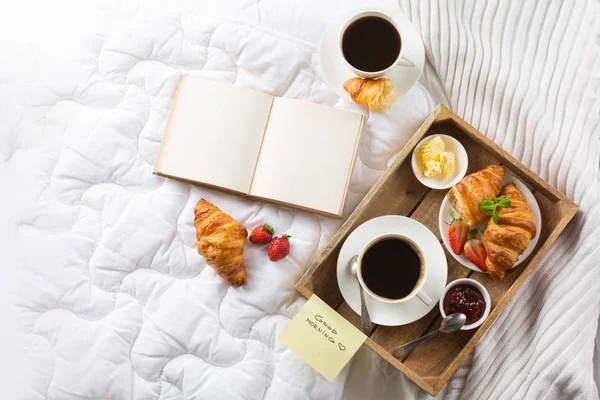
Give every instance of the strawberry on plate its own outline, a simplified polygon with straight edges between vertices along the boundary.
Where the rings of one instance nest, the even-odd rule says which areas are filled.
[[[467,240],[464,246],[464,252],[466,257],[470,261],[475,265],[483,272],[487,272],[487,268],[485,263],[486,257],[486,250],[484,244],[477,237],[477,231],[478,230],[474,229],[469,232],[467,236]]]
[[[270,242],[274,233],[273,228],[267,224],[263,224],[263,225],[256,227],[252,232],[249,238],[250,242],[261,245],[265,244]]]
[[[469,233],[470,227],[463,219],[456,219],[453,210],[449,210],[449,213],[453,220],[452,221],[448,229],[448,236],[449,242],[453,252],[457,255],[461,254],[463,250],[463,247],[467,239],[467,234]]]
[[[285,257],[289,254],[290,250],[290,246],[289,239],[291,236],[285,234],[281,237],[277,237],[272,240],[269,246],[268,251],[268,256],[271,261],[277,261]]]

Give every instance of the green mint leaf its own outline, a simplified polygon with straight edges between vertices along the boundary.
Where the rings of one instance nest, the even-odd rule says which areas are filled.
[[[498,212],[494,212],[492,215],[493,220],[497,225],[500,221],[500,219],[497,213]]]
[[[499,202],[500,207],[505,208],[510,208],[511,206],[511,201],[505,198],[501,198]]]
[[[455,214],[453,210],[451,209],[448,210],[450,216],[454,219],[455,219]]]
[[[485,211],[491,207],[495,206],[494,205],[494,202],[490,200],[485,200],[480,203],[480,208]]]
[[[483,211],[492,211],[496,209],[496,205],[481,205],[480,208]]]

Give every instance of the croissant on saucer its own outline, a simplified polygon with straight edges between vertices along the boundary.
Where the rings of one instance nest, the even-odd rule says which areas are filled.
[[[525,196],[512,184],[506,184],[499,194],[506,197],[511,203],[510,208],[499,208],[498,215],[500,219],[498,224],[491,217],[484,233],[484,242],[487,248],[486,266],[489,273],[494,279],[503,280],[506,271],[510,270],[517,261],[519,256],[524,252],[536,234],[536,227],[532,211],[527,204]]]
[[[480,205],[483,200],[492,200],[498,195],[502,187],[502,180],[506,169],[500,165],[491,165],[486,168],[465,177],[451,188],[447,195],[449,201],[457,212],[460,214],[461,218],[471,225],[477,224],[485,220],[487,213],[481,210]]]
[[[343,86],[355,103],[364,105],[371,111],[378,112],[390,109],[395,103],[397,95],[396,96],[395,84],[393,80],[385,78],[377,79],[369,79],[354,77],[346,81]]]
[[[205,257],[206,261],[215,271],[221,277],[231,286],[241,286],[247,283],[246,271],[244,267],[243,250],[244,242],[248,234],[246,228],[212,204],[201,198],[194,210],[194,223],[196,230],[198,252]]]

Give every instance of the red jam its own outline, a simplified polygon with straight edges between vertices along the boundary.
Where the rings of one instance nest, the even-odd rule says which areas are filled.
[[[484,314],[486,306],[485,300],[479,289],[474,286],[467,284],[460,284],[449,289],[444,298],[443,305],[444,312],[448,315],[455,313],[463,313],[466,317],[466,321],[465,325],[469,325],[478,321]]]

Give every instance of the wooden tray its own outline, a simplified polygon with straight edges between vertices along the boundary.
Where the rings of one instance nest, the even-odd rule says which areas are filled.
[[[488,290],[492,300],[492,308],[489,317],[478,329],[438,336],[422,345],[404,359],[396,359],[389,353],[396,347],[439,327],[441,317],[437,305],[424,317],[408,325],[396,327],[376,326],[365,343],[376,352],[427,392],[434,396],[440,391],[464,359],[494,322],[507,303],[575,214],[578,208],[574,203],[444,106],[439,105],[425,121],[403,149],[393,164],[380,178],[319,256],[296,285],[296,289],[306,297],[316,294],[350,322],[360,329],[360,316],[353,312],[343,299],[338,286],[336,274],[336,265],[339,252],[344,241],[355,228],[367,220],[383,215],[399,215],[408,216],[424,224],[439,238],[438,217],[441,202],[448,190],[431,190],[421,184],[412,173],[411,156],[414,147],[423,137],[442,133],[453,136],[463,144],[469,156],[468,174],[492,164],[500,163],[517,176],[531,189],[539,204],[542,216],[542,227],[539,240],[529,259],[507,273],[503,281],[494,281],[486,274],[474,272],[458,263],[448,253],[448,282],[464,277],[470,277],[482,283]]]

